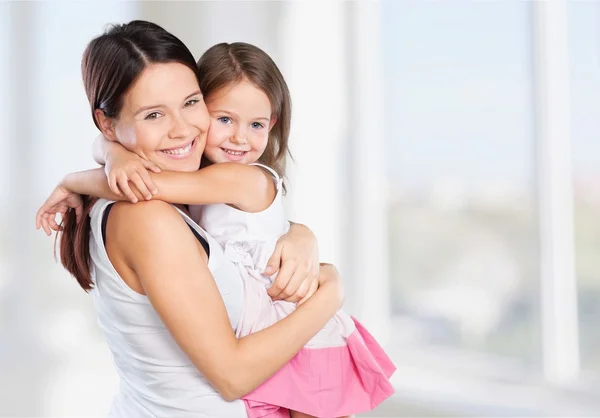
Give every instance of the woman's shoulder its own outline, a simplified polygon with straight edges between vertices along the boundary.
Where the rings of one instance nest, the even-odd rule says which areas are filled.
[[[174,206],[169,203],[157,200],[146,201],[133,204],[128,202],[116,202],[100,200],[92,207],[91,218],[92,225],[99,225],[105,222],[106,230],[113,231],[112,236],[122,242],[140,242],[140,238],[151,240],[160,236],[165,238],[169,236],[176,237],[188,231],[182,227],[187,223]],[[110,205],[110,218],[103,216]]]
[[[154,230],[164,230],[166,225],[170,226],[173,223],[186,224],[183,218],[172,204],[158,200],[151,200],[133,204],[124,201],[120,202],[115,202],[111,211],[111,219],[123,225],[132,228],[140,228]]]
[[[156,200],[133,204],[126,202],[115,203],[110,213],[110,219],[107,223],[106,230],[106,237],[111,240],[114,249],[130,268],[152,265],[159,257],[153,257],[148,254],[170,254],[183,251],[194,243],[198,237],[190,229],[186,220],[176,207],[168,203]],[[207,257],[209,253],[209,245],[203,245]]]
[[[185,223],[178,211],[172,204],[158,200],[145,201],[134,204],[126,201],[113,201],[99,198],[90,211],[90,216],[92,224],[100,223],[105,216],[106,211],[110,206],[110,214],[111,224],[116,223],[121,223],[133,226],[144,225],[156,220],[157,215],[161,220],[161,222],[178,221]]]

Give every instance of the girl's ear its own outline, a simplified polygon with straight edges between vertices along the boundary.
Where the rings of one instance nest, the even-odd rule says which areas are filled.
[[[94,112],[94,115],[102,133],[107,140],[111,141],[116,142],[117,140],[114,127],[114,120],[106,116],[104,112],[100,109],[96,109]]]
[[[274,127],[277,122],[277,118],[274,116],[272,116],[270,120],[269,133],[273,127]]]

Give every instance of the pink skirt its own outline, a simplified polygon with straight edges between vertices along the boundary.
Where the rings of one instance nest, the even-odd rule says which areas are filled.
[[[396,368],[379,344],[372,336],[353,316],[356,329],[346,340],[346,346],[318,348],[304,348],[274,375],[255,390],[243,398],[249,418],[268,417],[272,418],[289,417],[289,410],[297,411],[317,417],[330,418],[355,414],[372,410],[395,392],[389,380]]]

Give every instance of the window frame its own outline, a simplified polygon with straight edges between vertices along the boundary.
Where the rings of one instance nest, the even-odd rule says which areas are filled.
[[[539,249],[541,319],[542,381],[509,359],[451,349],[424,347],[417,352],[396,347],[386,346],[400,368],[393,379],[399,394],[388,404],[404,407],[425,401],[429,405],[437,402],[441,412],[468,413],[488,413],[513,405],[513,414],[530,414],[542,411],[553,414],[559,411],[590,411],[598,405],[580,379],[577,286],[574,259],[575,252],[571,158],[567,21],[567,0],[532,2],[532,33],[536,171],[539,225]],[[352,142],[354,175],[350,180],[354,206],[350,223],[356,230],[351,260],[353,308],[369,328],[374,327],[376,337],[385,344],[392,330],[392,316],[389,301],[390,276],[386,268],[390,262],[387,239],[388,195],[381,185],[385,184],[384,153],[386,136],[381,118],[383,107],[382,70],[380,30],[381,24],[381,4],[359,2],[350,8],[349,22],[352,28],[349,38],[352,65],[350,91],[355,91],[349,119],[359,124]],[[360,138],[369,137],[369,147],[365,147]],[[461,399],[460,394],[463,389],[472,391]],[[458,371],[462,366],[472,368],[471,372]],[[498,393],[507,394],[498,400]]]

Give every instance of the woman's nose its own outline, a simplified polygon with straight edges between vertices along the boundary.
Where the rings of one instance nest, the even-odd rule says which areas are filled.
[[[176,114],[172,118],[172,125],[169,134],[170,138],[189,138],[191,134],[192,130],[192,126],[182,115]]]

